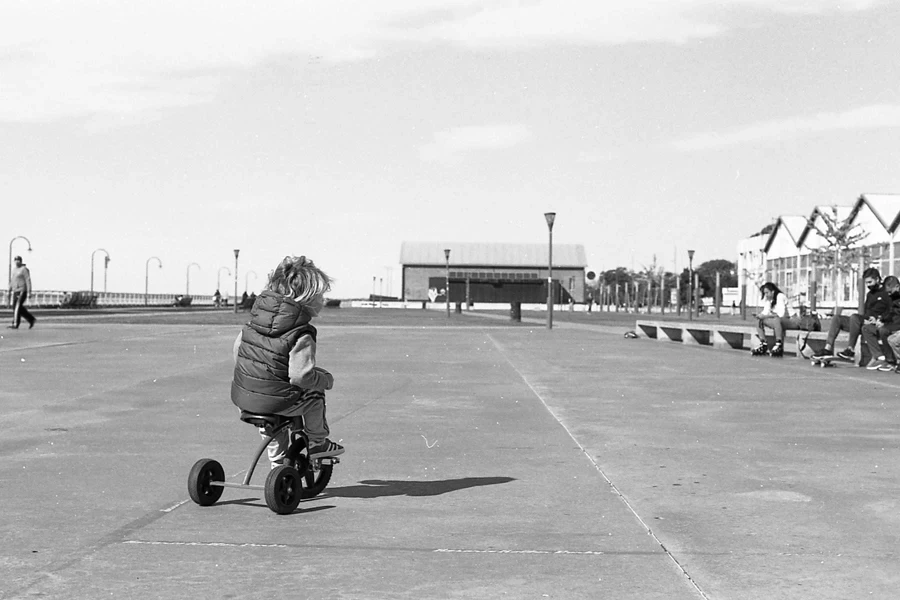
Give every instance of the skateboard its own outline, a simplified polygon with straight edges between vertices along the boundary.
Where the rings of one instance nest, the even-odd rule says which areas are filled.
[[[814,357],[810,359],[812,366],[819,366],[822,368],[830,367],[834,367],[836,363],[846,363],[850,364],[852,362],[849,360],[835,355],[818,358],[814,358]]]

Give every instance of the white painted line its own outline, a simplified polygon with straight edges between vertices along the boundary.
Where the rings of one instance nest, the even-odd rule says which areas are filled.
[[[436,549],[432,552],[439,553],[463,553],[486,554],[513,554],[518,555],[522,554],[543,555],[603,555],[607,553],[600,551],[585,551],[563,550],[520,550],[498,549]]]
[[[176,546],[189,546],[212,547],[225,547],[242,548],[246,547],[253,548],[272,548],[283,549],[290,546],[283,544],[238,543],[214,542],[189,542],[159,541],[127,540],[122,543],[128,544],[141,545]]]
[[[174,510],[180,506],[188,502],[191,499],[185,499],[181,501],[180,501],[168,508],[164,509],[163,509],[159,512],[168,513]]]
[[[428,551],[434,553],[471,554],[493,554],[528,555],[603,555],[607,553],[600,551],[582,550],[526,550],[504,549],[480,549],[441,548]],[[263,548],[282,549],[291,547],[287,544],[263,543],[209,542],[154,541],[149,540],[126,540],[122,543],[135,545],[172,546],[199,547]]]

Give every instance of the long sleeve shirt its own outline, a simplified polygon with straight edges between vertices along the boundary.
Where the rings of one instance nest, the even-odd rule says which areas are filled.
[[[12,292],[20,292],[28,295],[32,289],[29,269],[24,265],[12,268],[9,285],[9,290]]]
[[[327,390],[332,389],[334,381],[333,375],[321,367],[316,366],[316,341],[308,334],[300,337],[290,352],[288,366],[288,372],[291,384],[304,389]],[[238,350],[242,340],[242,332],[239,332],[234,344],[233,353],[234,360],[237,361]]]
[[[761,311],[758,314],[759,317],[770,316],[789,317],[790,313],[783,293],[779,293],[776,298],[774,307],[767,301],[763,302]]]

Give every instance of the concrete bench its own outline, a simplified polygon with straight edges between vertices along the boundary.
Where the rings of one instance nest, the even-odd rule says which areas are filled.
[[[647,337],[661,341],[670,341],[681,342],[688,345],[711,345],[717,348],[731,348],[740,349],[745,347],[745,339],[756,331],[755,327],[747,325],[720,324],[715,323],[636,320],[636,329],[644,333]]]
[[[669,321],[636,320],[636,331],[642,332],[646,337],[663,342],[667,341],[678,342],[688,345],[709,345],[721,349],[749,349],[750,345],[748,342],[757,331],[756,326],[709,322],[691,322]],[[825,331],[811,332],[799,330],[790,330],[786,332],[784,343],[786,348],[794,352],[798,358],[804,358],[799,351],[805,339],[806,356],[823,350],[827,335]],[[842,343],[846,345],[849,335],[845,332],[840,332],[835,345],[840,349]],[[771,347],[774,343],[774,336],[768,332],[766,343]],[[858,341],[857,346],[857,357],[861,355]]]

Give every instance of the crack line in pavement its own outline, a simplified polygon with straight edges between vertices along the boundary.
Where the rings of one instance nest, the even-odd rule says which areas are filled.
[[[554,419],[558,422],[620,499],[639,522],[691,584],[702,598],[709,599],[697,583],[671,552],[667,548],[637,512],[626,497],[610,479],[586,449],[549,406],[542,396],[512,361],[503,347],[491,334],[486,334],[506,361],[539,400]]]

